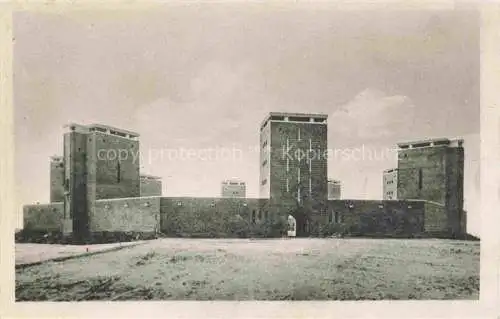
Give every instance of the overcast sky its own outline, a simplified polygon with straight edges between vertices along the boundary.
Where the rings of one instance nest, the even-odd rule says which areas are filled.
[[[141,135],[142,172],[163,177],[167,196],[219,196],[221,180],[234,177],[246,180],[248,197],[258,197],[259,157],[255,149],[259,143],[259,125],[268,111],[316,112],[328,114],[329,147],[338,150],[364,149],[364,159],[336,157],[329,160],[329,177],[341,180],[343,197],[380,199],[382,195],[382,170],[396,166],[396,159],[389,151],[398,142],[429,137],[463,137],[466,143],[465,204],[469,212],[469,227],[472,233],[479,231],[479,38],[478,15],[471,11],[337,11],[290,5],[281,8],[252,4],[220,4],[216,6],[201,5],[160,7],[150,11],[106,12],[83,12],[61,15],[51,14],[19,13],[14,16],[14,91],[18,203],[48,202],[49,196],[49,156],[62,153],[62,127],[69,122],[106,124],[136,131]],[[158,159],[159,150],[204,149],[218,147],[238,151],[234,159],[203,160]],[[377,159],[370,158],[375,151]]]

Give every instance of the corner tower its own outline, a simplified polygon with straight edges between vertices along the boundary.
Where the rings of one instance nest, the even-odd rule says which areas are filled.
[[[431,201],[444,205],[447,224],[447,231],[449,236],[454,237],[460,236],[466,233],[465,217],[463,209],[464,165],[464,154],[463,139],[452,140],[444,138],[398,144],[398,164],[397,195],[398,199],[419,199]]]
[[[64,136],[64,214],[63,233],[72,234],[76,242],[82,242],[89,237],[92,231],[92,217],[96,200],[101,199],[132,197],[140,197],[139,156],[139,142],[137,133],[98,124],[88,125],[68,124]]]

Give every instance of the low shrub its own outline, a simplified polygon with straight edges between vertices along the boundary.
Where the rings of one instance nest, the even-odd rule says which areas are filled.
[[[337,236],[342,237],[346,236],[349,232],[349,228],[346,226],[342,224],[334,223],[330,223],[320,226],[319,232],[319,236],[322,237],[326,237]]]
[[[246,221],[238,215],[238,216],[230,220],[228,224],[229,231],[228,232],[228,236],[226,237],[241,238],[248,238],[251,232],[251,225]]]
[[[170,222],[163,229],[162,237],[211,238],[244,238],[281,237],[286,234],[288,227],[288,222],[286,218],[281,218],[271,219],[255,223],[252,223],[239,215],[235,215],[228,218],[224,218],[203,222],[198,221],[193,224],[181,224],[179,218],[172,218]]]
[[[278,238],[283,236],[287,233],[288,227],[288,221],[281,217],[274,220],[268,220],[258,223],[251,225],[250,236],[253,237]]]
[[[282,218],[280,217],[275,220],[271,221],[269,225],[268,232],[269,237],[281,237],[287,234],[288,226],[288,222],[286,218]]]

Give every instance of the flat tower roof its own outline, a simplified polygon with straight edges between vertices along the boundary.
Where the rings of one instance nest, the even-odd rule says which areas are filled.
[[[68,124],[63,127],[69,131],[74,131],[82,133],[88,133],[91,131],[96,131],[108,134],[119,136],[126,138],[133,139],[137,139],[139,136],[139,134],[135,132],[123,129],[117,128],[112,126],[100,124],[95,124],[85,125],[73,123]]]
[[[303,122],[314,122],[309,120],[311,119],[315,119],[322,120],[322,122],[326,121],[328,117],[328,115],[327,114],[319,113],[305,113],[283,112],[270,112],[264,119],[261,123],[261,129],[270,119],[271,121],[273,117],[282,117],[284,122],[286,120],[293,121],[295,120],[290,120],[290,118],[295,118],[306,119],[308,120]]]
[[[313,117],[327,119],[328,117],[328,115],[327,114],[317,113],[304,113],[284,112],[270,112],[269,114],[269,118],[271,116],[279,116],[298,117]]]
[[[123,129],[117,128],[112,126],[94,123],[94,124],[87,125],[88,128],[98,128],[125,134],[129,135],[133,137],[139,137],[139,133]]]
[[[227,179],[222,181],[223,184],[236,183],[238,183],[240,185],[244,185],[245,183],[246,182],[240,179],[234,178],[232,179]]]
[[[459,138],[450,139],[448,138],[432,138],[430,139],[420,140],[408,142],[400,143],[397,144],[398,147],[404,149],[412,148],[431,147],[440,146],[461,147],[463,144],[464,140]]]
[[[74,132],[85,133],[85,134],[89,132],[88,127],[84,125],[75,123],[69,123],[65,125],[64,126],[65,131],[70,132]]]

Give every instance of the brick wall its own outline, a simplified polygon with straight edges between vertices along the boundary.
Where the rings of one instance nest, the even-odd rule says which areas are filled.
[[[424,213],[425,207],[423,201],[377,200],[333,200],[328,202],[328,211],[322,220],[325,223],[335,221],[335,212],[338,212],[339,223],[356,233],[363,235],[395,236],[410,237],[414,235],[423,233],[424,229]]]
[[[462,213],[460,221],[461,221],[461,226],[460,224],[461,230],[461,234],[465,236],[466,234],[467,236],[467,211],[463,210],[462,209]]]
[[[392,169],[394,170],[384,171],[383,176],[383,199],[386,200],[393,200],[397,199],[397,181],[398,177],[396,169]]]
[[[270,168],[269,181],[270,192],[269,213],[283,217],[287,217],[290,213],[296,218],[297,226],[297,236],[308,234],[308,224],[319,215],[323,215],[326,206],[328,194],[327,177],[327,161],[326,157],[327,147],[327,124],[315,124],[304,122],[289,122],[271,121],[268,125],[270,129],[270,138],[271,150],[269,164]]]
[[[462,219],[464,219],[463,208],[463,193],[464,183],[463,179],[464,169],[464,150],[460,147],[456,147],[447,149],[447,166],[446,175],[447,179],[446,200],[449,228],[450,233],[459,236],[466,233]]]
[[[260,159],[259,163],[260,167],[260,181],[259,179],[260,186],[259,191],[260,189],[260,198],[270,198],[270,182],[269,184],[270,176],[270,149],[271,145],[270,136],[270,125],[267,125],[261,129],[260,136]]]
[[[64,202],[64,183],[65,177],[63,157],[52,158],[50,164],[50,203],[57,202]]]
[[[147,233],[159,230],[160,222],[160,197],[140,197],[136,198],[110,199],[96,201],[94,210],[90,216],[90,232],[142,232]]]
[[[434,147],[428,147],[400,150],[398,162],[398,190],[397,199],[421,199],[435,202],[445,204],[446,200],[446,164],[447,146],[436,146]]]
[[[162,194],[162,182],[160,179],[156,179],[146,178],[141,177],[140,182],[140,196],[161,196]]]
[[[25,230],[42,231],[48,231],[58,232],[62,231],[62,226],[64,210],[63,209],[63,203],[60,202],[56,203],[47,204],[29,205],[25,205],[23,208],[23,214],[24,228]]]
[[[232,182],[238,184],[231,184],[231,182],[228,183],[222,183],[221,188],[221,197],[228,198],[245,198],[246,196],[246,187],[245,183],[236,182]]]
[[[398,167],[398,199],[420,199],[444,205],[444,214],[446,215],[446,231],[450,237],[459,237],[465,234],[466,230],[465,217],[463,210],[463,184],[464,162],[464,151],[463,147],[435,146],[431,147],[420,147],[409,149],[404,149],[399,151]],[[444,218],[439,212],[439,217],[429,217],[433,222],[430,224],[436,224],[439,229],[445,227],[439,220]],[[430,207],[431,211],[431,215],[436,214],[438,209],[434,207]]]
[[[446,212],[445,206],[439,203],[425,202],[425,218],[424,222],[425,228],[425,232],[430,233],[448,233],[448,220]]]
[[[341,199],[341,186],[340,182],[336,182],[330,181],[328,183],[328,200],[334,200]]]
[[[91,200],[88,195],[88,190],[89,184],[88,179],[91,174],[89,174],[88,159],[88,137],[86,133],[78,132],[70,132],[64,134],[64,155],[66,184],[69,192],[69,196],[65,198],[66,211],[64,216],[66,220],[63,224],[70,227],[65,227],[65,233],[74,233],[76,238],[82,238],[86,236],[88,231],[87,225],[88,223],[88,211]]]
[[[140,164],[138,156],[139,146],[138,140],[100,132],[96,131],[95,128],[72,124],[69,132],[64,134],[64,153],[65,183],[69,195],[64,198],[65,206],[65,220],[64,224],[70,226],[65,228],[65,233],[72,233],[77,240],[86,238],[89,234],[89,215],[94,215],[94,203],[96,199],[102,199],[136,197],[140,196],[139,168]]]
[[[188,198],[184,197],[143,197],[133,198],[100,200],[96,201],[94,210],[90,217],[90,233],[107,232],[121,232],[154,233],[158,230],[168,235],[232,237],[231,221],[240,218],[250,225],[258,225],[266,219],[272,219],[273,214],[269,207],[269,201],[261,199]],[[317,234],[322,226],[335,222],[351,231],[353,235],[367,236],[408,237],[425,233],[449,237],[447,216],[443,205],[421,200],[410,201],[332,200],[328,202],[328,209],[323,213],[313,214],[309,220],[309,231],[311,235]],[[38,205],[26,205],[23,210],[25,230],[56,232],[61,231],[63,220],[63,203],[58,203]]]
[[[99,132],[92,132],[90,138],[94,139],[96,156],[94,157],[95,161],[96,179],[95,177],[96,187],[96,199],[124,198],[129,197],[140,197],[140,176],[139,171],[140,163],[139,159],[136,155],[139,150],[139,141]],[[119,154],[122,157],[118,158]]]
[[[270,195],[272,203],[280,203],[284,201],[296,200],[298,195],[303,201],[307,198],[312,198],[316,201],[326,203],[327,197],[327,159],[323,157],[327,149],[327,126],[324,124],[317,124],[285,122],[270,122],[271,135],[270,176]],[[310,166],[307,156],[311,147],[313,158]],[[309,187],[309,177],[311,180],[311,190]],[[287,139],[288,141],[288,153],[287,150]],[[288,181],[288,191],[287,188],[287,179]]]
[[[171,235],[200,235],[213,234],[221,236],[228,235],[229,227],[230,222],[239,216],[247,223],[251,223],[252,218],[252,214],[258,215],[260,200],[256,199],[222,198],[201,198],[179,197],[161,197],[161,231],[166,234]]]

